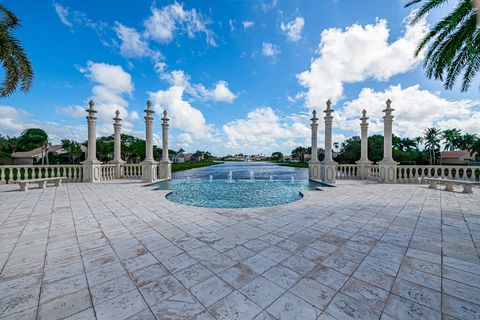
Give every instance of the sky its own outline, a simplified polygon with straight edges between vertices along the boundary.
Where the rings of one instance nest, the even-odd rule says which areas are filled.
[[[123,121],[123,132],[144,138],[144,112],[147,99],[151,100],[155,113],[154,142],[161,147],[161,112],[166,109],[171,120],[170,148],[191,151],[208,150],[217,155],[241,153],[268,155],[277,150],[287,154],[298,145],[310,146],[310,120],[312,111],[317,110],[321,119],[329,98],[334,110],[334,142],[340,142],[359,133],[361,112],[365,108],[370,119],[370,134],[382,133],[385,101],[390,98],[394,110],[394,134],[404,137],[417,137],[428,127],[459,128],[464,132],[480,134],[480,101],[477,81],[467,93],[461,93],[458,86],[449,91],[443,90],[442,83],[426,78],[422,66],[423,52],[415,58],[416,46],[432,25],[451,8],[442,8],[414,25],[410,23],[413,8],[404,8],[405,0],[333,0],[307,1],[293,0],[155,1],[137,0],[134,5],[128,1],[58,0],[54,1],[22,0],[5,4],[20,18],[22,24],[15,34],[25,48],[33,64],[35,75],[33,87],[29,94],[18,93],[0,100],[0,135],[17,135],[30,126],[45,129],[54,144],[65,138],[83,142],[87,139],[85,112],[92,98],[98,111],[97,135],[113,135],[113,119],[117,108]],[[319,147],[323,146],[323,119],[319,120]]]

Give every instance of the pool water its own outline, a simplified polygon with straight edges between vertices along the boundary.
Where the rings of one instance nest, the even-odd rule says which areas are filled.
[[[269,163],[246,163],[242,162],[232,163],[228,163],[174,173],[172,180],[155,184],[159,190],[173,190],[166,197],[170,201],[187,205],[216,208],[246,208],[271,206],[284,204],[296,201],[302,198],[301,190],[313,190],[321,184],[307,181],[308,171],[304,168],[284,167]],[[232,174],[232,180],[228,180],[230,170]]]

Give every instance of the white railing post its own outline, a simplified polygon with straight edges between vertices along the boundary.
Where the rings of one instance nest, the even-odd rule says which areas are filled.
[[[315,109],[312,113],[311,124],[311,159],[308,164],[309,170],[309,180],[320,180],[320,171],[321,165],[318,159],[318,144],[317,140],[318,132],[317,113]]]
[[[391,106],[391,101],[388,99],[386,102],[386,109],[382,110],[385,112],[384,121],[384,158],[379,162],[380,176],[380,182],[387,183],[396,183],[397,179],[397,162],[394,161],[392,155],[392,127],[394,115],[393,117],[392,113],[394,110]]]
[[[150,100],[147,100],[147,109],[144,110],[145,114],[145,125],[146,130],[145,134],[146,140],[146,157],[142,164],[142,183],[152,183],[157,180],[157,163],[153,157],[153,114],[154,112],[151,108],[151,104]]]
[[[169,119],[167,116],[167,112],[165,109],[163,113],[162,124],[162,159],[159,163],[158,174],[158,178],[164,180],[171,180],[171,162],[169,159],[169,149],[168,136],[169,122],[168,124]]]
[[[325,115],[324,119],[325,123],[325,157],[321,164],[321,171],[320,175],[321,181],[326,183],[333,184],[336,182],[336,167],[337,163],[333,160],[332,153],[332,130],[333,116],[331,115],[333,111],[331,108],[331,103],[329,99],[326,103],[327,107],[324,111]]]
[[[96,155],[96,118],[95,114],[98,112],[93,108],[94,104],[93,100],[90,100],[89,105],[89,109],[85,110],[88,112],[87,120],[88,126],[88,142],[87,159],[82,163],[83,167],[83,182],[88,182],[93,183],[97,182],[101,180],[101,170],[100,166],[101,162],[97,160]],[[48,175],[48,172],[45,173]]]
[[[368,179],[369,173],[369,168],[372,162],[368,160],[368,119],[365,108],[362,112],[362,118],[360,118],[361,122],[360,126],[361,128],[361,156],[360,160],[356,162],[359,165],[358,170],[358,175],[360,179]]]
[[[117,109],[115,113],[115,118],[113,118],[114,122],[113,127],[114,125],[114,155],[113,159],[110,163],[115,165],[114,170],[114,178],[119,179],[122,177],[121,170],[121,166],[124,162],[121,158],[121,128],[122,124],[121,123],[122,119],[119,117],[120,113]]]

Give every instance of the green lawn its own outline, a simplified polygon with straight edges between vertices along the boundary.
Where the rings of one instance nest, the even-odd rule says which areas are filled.
[[[172,171],[174,172],[192,169],[194,168],[203,167],[220,164],[224,163],[223,162],[205,161],[201,162],[193,162],[177,163],[173,163],[172,166]]]

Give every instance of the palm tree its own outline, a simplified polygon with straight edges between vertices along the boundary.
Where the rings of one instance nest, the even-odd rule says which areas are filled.
[[[436,128],[429,128],[424,131],[424,135],[425,147],[429,152],[430,160],[430,164],[434,164],[435,162],[435,155],[437,151],[440,147],[440,138],[441,130],[440,130]]]
[[[467,150],[471,151],[477,139],[477,138],[476,134],[472,134],[466,133],[467,134],[462,135],[459,140],[459,148],[463,150]]]
[[[442,132],[442,137],[445,141],[444,142],[444,150],[453,150],[458,149],[461,136],[461,132],[459,129],[453,128],[455,129],[447,129]]]
[[[472,81],[480,68],[480,28],[477,27],[476,8],[476,1],[468,0],[459,0],[457,5],[450,14],[445,17],[433,27],[420,43],[414,55],[418,56],[421,51],[427,47],[426,56],[424,62],[424,66],[428,77],[443,81],[445,89],[452,89],[458,77],[463,75],[461,91],[467,91]],[[411,0],[404,6],[408,7],[422,2],[422,4],[416,13],[412,23],[416,23],[420,19],[435,9],[447,3],[449,0]]]
[[[30,62],[23,48],[17,39],[12,35],[12,31],[16,29],[20,24],[19,19],[10,11],[0,4],[0,61],[3,66],[5,74],[5,78],[0,85],[0,96],[4,97],[9,95],[16,91],[18,84],[22,92],[27,92],[31,87],[33,76],[33,70]]]

